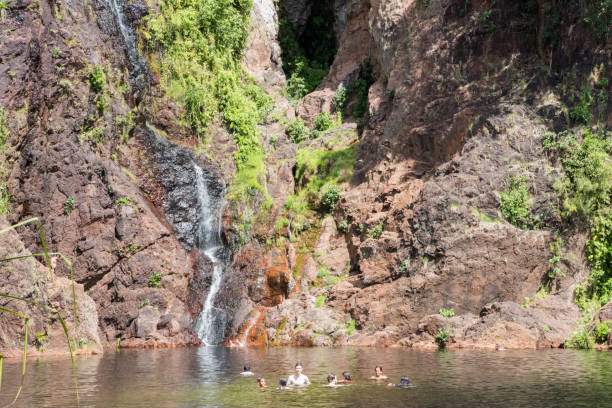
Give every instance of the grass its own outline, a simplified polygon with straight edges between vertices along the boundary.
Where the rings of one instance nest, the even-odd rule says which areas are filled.
[[[319,308],[323,306],[325,302],[326,298],[326,295],[319,295],[316,299],[315,304],[315,308]]]
[[[439,314],[446,318],[449,318],[455,316],[454,309],[451,308],[451,309],[440,308],[439,310]]]
[[[74,198],[73,196],[69,196],[64,203],[64,214],[69,216],[72,211],[74,206]]]
[[[51,279],[53,279],[53,271],[51,267],[50,255],[56,255],[61,257],[70,269],[70,277],[72,281],[72,291],[75,323],[75,327],[78,327],[78,322],[76,304],[76,295],[72,268],[72,264],[65,256],[60,253],[48,253],[41,224],[38,218],[31,218],[10,226],[0,230],[0,234],[5,233],[18,227],[32,223],[37,223],[43,249],[43,254],[36,254],[22,255],[5,258],[0,259],[0,263],[10,262],[14,260],[41,257],[45,260]],[[8,294],[0,293],[0,297],[26,303],[30,305],[40,307],[56,315],[66,337],[71,360],[77,403],[79,403],[78,387],[73,349],[68,329],[62,316],[56,309],[46,305],[26,299],[14,296]],[[24,319],[24,341],[22,361],[22,373],[19,387],[11,405],[15,403],[21,393],[24,383],[26,371],[26,365],[28,338],[28,327],[29,317],[19,313],[11,309],[0,307],[0,310],[14,315]],[[0,385],[1,387],[2,369],[2,355],[0,355]]]

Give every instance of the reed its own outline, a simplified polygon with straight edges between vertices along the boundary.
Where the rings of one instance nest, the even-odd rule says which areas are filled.
[[[74,310],[75,328],[78,328],[78,322],[76,304],[76,295],[72,265],[71,261],[59,252],[49,253],[47,249],[41,222],[37,217],[23,221],[0,230],[0,234],[5,233],[20,226],[35,222],[37,223],[43,249],[43,254],[37,254],[21,255],[5,258],[1,258],[0,263],[8,262],[20,259],[41,257],[45,259],[51,281],[54,282],[54,275],[50,260],[50,255],[58,255],[69,267],[72,284],[73,304]],[[77,404],[79,404],[78,384],[77,382],[73,348],[70,339],[68,328],[60,312],[54,308],[43,304],[19,297],[7,294],[0,293],[0,297],[22,302],[45,309],[57,315],[59,321],[65,334],[70,355],[76,394]],[[24,339],[22,363],[22,372],[20,384],[15,397],[10,405],[14,404],[22,391],[26,372],[27,347],[28,343],[29,317],[11,309],[0,307],[0,311],[6,312],[15,315],[24,319]],[[0,388],[2,377],[2,361],[3,357],[0,353]]]

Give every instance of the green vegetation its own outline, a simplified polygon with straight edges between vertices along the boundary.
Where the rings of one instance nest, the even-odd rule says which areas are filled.
[[[601,304],[607,303],[612,297],[612,157],[612,134],[602,129],[594,132],[585,127],[581,144],[572,132],[564,132],[558,135],[550,135],[545,146],[557,154],[564,169],[564,174],[556,183],[555,187],[562,200],[561,214],[567,219],[576,218],[590,229],[590,237],[586,245],[586,252],[591,268],[589,280],[589,290],[584,293],[591,299],[597,298]]]
[[[438,329],[437,333],[435,337],[435,340],[438,345],[439,349],[444,349],[448,343],[449,340],[453,333],[451,328],[444,328],[442,329]]]
[[[122,140],[125,144],[129,141],[130,133],[135,126],[135,123],[132,117],[132,112],[130,111],[127,115],[118,117],[116,120],[116,124],[121,130]]]
[[[399,270],[400,274],[405,275],[408,273],[408,269],[410,265],[411,261],[412,260],[408,257],[409,258],[404,259],[401,264]]]
[[[348,229],[349,225],[348,220],[344,219],[338,225],[338,231],[340,231],[342,233],[346,233]]]
[[[369,228],[366,232],[366,237],[369,238],[377,239],[381,236],[383,229],[383,221],[380,221],[376,226]]]
[[[319,295],[316,299],[315,304],[315,308],[319,308],[322,307],[326,299],[326,295]]]
[[[347,90],[345,86],[341,83],[340,83],[333,97],[332,102],[337,113],[338,112],[342,112],[346,104],[347,98]]]
[[[321,205],[324,210],[331,212],[334,210],[340,196],[340,192],[335,185],[328,185],[321,191],[320,198]]]
[[[368,59],[362,61],[359,77],[350,87],[351,92],[357,94],[357,104],[353,112],[353,116],[358,119],[363,119],[367,110],[368,98],[368,93],[370,86],[375,82],[372,73],[372,67]]]
[[[70,278],[72,281],[72,296],[73,300],[75,328],[78,328],[78,321],[76,303],[76,296],[72,266],[72,263],[62,254],[58,252],[54,253],[48,253],[41,223],[39,219],[35,217],[23,221],[0,230],[0,234],[13,230],[21,226],[33,223],[37,224],[42,247],[43,253],[7,257],[0,260],[0,263],[7,263],[16,260],[30,258],[44,258],[49,272],[50,278],[53,279],[53,271],[50,265],[50,256],[58,256],[68,265],[70,272]],[[66,338],[71,360],[77,403],[79,402],[78,387],[72,342],[68,329],[62,315],[53,307],[26,299],[3,293],[0,293],[0,297],[12,301],[22,302],[32,306],[46,310],[49,317],[55,315],[61,325]],[[16,394],[13,400],[9,405],[13,405],[19,396],[23,387],[26,373],[26,363],[28,343],[29,317],[8,308],[0,307],[0,311],[8,313],[23,319],[24,341],[23,345],[21,379]],[[0,354],[0,386],[2,377],[2,354]],[[43,339],[36,334],[36,340],[42,342]]]
[[[567,342],[568,347],[592,348],[596,337],[594,331],[589,325],[595,312],[612,298],[612,134],[601,127],[594,130],[583,128],[581,132],[565,131],[558,134],[548,133],[542,144],[562,166],[563,174],[554,184],[561,201],[560,213],[566,221],[586,228],[589,232],[585,250],[591,270],[586,286],[578,286],[575,291],[575,301],[582,311],[582,318]],[[552,255],[551,264],[556,264],[560,258],[562,243],[555,243],[551,248]]]
[[[530,218],[530,200],[527,188],[526,181],[529,179],[525,176],[509,177],[509,185],[500,196],[500,209],[505,219],[518,228],[526,229],[533,224]]]
[[[288,123],[286,127],[285,131],[287,135],[294,143],[298,144],[305,140],[307,140],[309,135],[309,130],[301,119],[297,118]]]
[[[162,272],[158,271],[159,272],[155,272],[150,276],[148,284],[151,287],[157,287],[161,286],[162,282]]]
[[[612,0],[588,0],[584,20],[590,27],[595,36],[603,40],[607,40],[612,30],[611,26],[612,16]]]
[[[556,277],[556,276],[565,277],[565,275],[557,265],[560,260],[561,260],[563,248],[563,239],[559,237],[549,245],[552,257],[548,260],[551,266],[551,269],[548,274],[549,278],[552,279]]]
[[[325,131],[329,129],[331,129],[334,124],[333,120],[331,118],[328,114],[327,112],[323,111],[314,119],[313,124],[313,129],[316,130],[321,131]]]
[[[595,327],[593,330],[593,334],[594,338],[597,343],[605,343],[608,339],[611,329],[611,322],[607,321],[603,321],[605,322],[599,322]]]
[[[99,146],[104,140],[104,135],[102,129],[95,127],[90,129],[83,131],[78,137],[79,144],[82,144],[84,140],[89,140],[95,142]]]
[[[205,138],[208,128],[218,112],[233,134],[238,149],[234,152],[237,174],[229,189],[228,198],[236,200],[259,191],[267,196],[266,189],[261,185],[258,177],[265,167],[263,160],[264,152],[259,140],[259,130],[256,125],[269,113],[271,99],[243,73],[241,66],[242,54],[249,28],[252,0],[166,0],[160,4],[159,13],[148,18],[143,35],[150,49],[164,55],[162,61],[152,61],[152,65],[160,72],[162,84],[172,98],[183,104],[187,112],[184,119],[201,142]]]
[[[134,206],[134,204],[129,197],[123,196],[121,197],[120,197],[116,200],[115,205],[119,207],[119,206],[123,205]]]
[[[74,206],[74,198],[73,196],[69,196],[64,203],[63,208],[64,206],[64,214],[69,216],[72,211]]]
[[[455,316],[454,309],[451,308],[451,309],[440,308],[439,310],[439,314],[446,318],[449,318]]]
[[[307,147],[298,151],[296,158],[296,179],[297,193],[289,198],[285,204],[286,209],[291,210],[299,214],[303,214],[310,209],[320,209],[326,212],[337,202],[336,194],[337,186],[348,181],[352,174],[356,151],[356,146],[352,146],[330,151],[323,148],[319,149],[314,149]],[[325,198],[325,205],[321,200]]]
[[[100,92],[104,90],[106,80],[103,68],[100,66],[95,66],[89,77],[89,81],[92,88],[95,92]]]
[[[352,317],[349,321],[348,326],[346,331],[346,335],[349,336],[354,332],[356,328],[356,324],[354,319]]]
[[[593,103],[593,97],[591,94],[591,86],[587,83],[584,87],[579,97],[579,101],[570,111],[570,117],[575,123],[584,125],[588,125],[591,121],[592,115],[590,111],[591,106]]]
[[[287,84],[287,93],[291,101],[296,102],[315,89],[326,75],[336,53],[336,43],[333,26],[334,22],[334,15],[331,2],[320,2],[314,7],[304,29],[300,35],[297,26],[289,21],[282,14],[279,23],[279,42],[282,52],[283,69],[288,79]]]

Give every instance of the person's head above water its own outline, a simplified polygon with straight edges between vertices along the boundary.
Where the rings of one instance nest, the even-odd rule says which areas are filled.
[[[352,381],[350,375],[351,374],[347,371],[346,371],[342,373],[343,379],[343,380],[348,382],[351,381]]]
[[[336,379],[336,378],[335,374],[331,373],[327,376],[327,380],[328,384],[332,384],[335,383]]]
[[[287,385],[287,379],[285,378],[280,378],[279,381],[279,385],[282,387],[286,387]]]
[[[266,387],[266,383],[264,378],[262,377],[258,377],[257,379],[258,387],[262,388]]]
[[[377,365],[375,368],[375,372],[376,376],[378,376],[382,375],[383,369],[384,368],[380,365]]]
[[[298,361],[295,365],[295,371],[297,376],[299,376],[302,372],[302,364],[299,362]]]
[[[400,383],[395,386],[402,387],[410,387],[415,385],[412,383],[411,382],[407,376],[402,376],[400,380]]]
[[[243,371],[246,372],[252,371],[251,370],[251,369],[250,365],[246,364],[243,367]]]

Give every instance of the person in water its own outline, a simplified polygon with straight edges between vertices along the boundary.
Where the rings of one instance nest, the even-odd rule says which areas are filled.
[[[266,379],[262,377],[258,377],[257,380],[257,388],[267,388],[265,380]]]
[[[391,383],[387,385],[389,386],[393,386],[401,388],[405,388],[414,387],[415,385],[411,382],[407,376],[402,376],[399,384],[395,384]]]
[[[343,383],[352,383],[352,378],[351,380],[350,373],[347,371],[346,371],[342,373],[343,378],[338,382]]]
[[[289,375],[288,384],[290,386],[305,386],[310,384],[309,378],[306,375],[302,374],[302,366],[300,362],[298,362],[295,366],[295,374],[290,376]]]
[[[388,379],[388,377],[387,376],[383,374],[383,370],[382,366],[378,365],[375,368],[375,375],[371,377],[370,378],[370,379],[379,380]]]
[[[254,374],[255,373],[251,372],[250,365],[246,364],[243,367],[243,373],[242,371],[241,375],[246,376],[253,376]]]
[[[280,390],[284,390],[288,389],[287,384],[287,379],[285,378],[280,378],[279,381],[279,388]]]
[[[335,374],[331,373],[327,376],[327,384],[324,386],[329,387],[339,387],[343,385],[337,383],[337,378]]]

